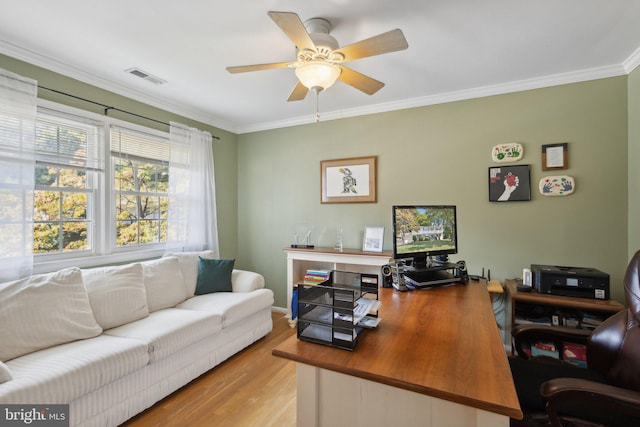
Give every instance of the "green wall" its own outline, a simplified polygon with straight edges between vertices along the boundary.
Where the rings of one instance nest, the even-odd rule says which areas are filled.
[[[239,136],[95,87],[0,54],[0,67],[38,80],[39,84],[166,122],[173,120],[206,130],[222,138],[214,143],[221,256],[237,258],[237,266],[261,272],[276,295],[276,306],[286,306],[286,264],[283,249],[291,243],[294,225],[305,221],[314,225],[313,242],[319,246],[333,246],[335,226],[343,227],[345,247],[359,248],[365,226],[385,226],[385,249],[391,250],[391,205],[405,203],[438,203],[458,205],[460,253],[452,259],[465,259],[472,275],[491,268],[492,277],[502,280],[520,276],[522,268],[534,263],[596,267],[611,274],[613,298],[622,300],[622,279],[629,256],[640,246],[640,226],[632,221],[640,212],[640,196],[637,192],[640,174],[633,161],[640,153],[640,69],[625,76],[509,94],[260,132]],[[374,204],[320,204],[320,160],[363,156],[378,155],[378,202]],[[528,202],[488,203],[487,176],[491,162],[490,151],[495,144],[520,141],[525,147],[525,158],[516,164],[531,164],[532,200]],[[541,145],[569,141],[569,169],[561,172],[574,176],[577,184],[575,194],[558,198],[543,197],[536,192],[539,178],[552,174],[541,171]],[[39,97],[102,114],[103,109],[40,89]],[[112,112],[111,117],[165,130],[161,125]]]
[[[237,166],[238,162],[237,155],[236,135],[200,122],[159,109],[55,73],[0,54],[0,68],[37,80],[39,86],[63,92],[167,123],[174,121],[209,132],[221,139],[214,141],[213,149],[215,174],[217,186],[216,197],[218,216],[220,249],[222,257],[233,258],[237,256]],[[40,88],[37,97],[104,115],[104,108]],[[141,119],[131,115],[110,111],[108,116],[168,132],[169,127],[152,121]]]
[[[533,263],[598,268],[610,274],[614,299],[622,299],[621,281],[628,261],[627,223],[627,76],[522,92],[247,134],[238,135],[238,211],[239,217],[238,254],[246,267],[261,272],[276,295],[276,306],[286,307],[286,258],[282,249],[291,243],[295,223],[306,222],[314,225],[313,244],[333,247],[335,226],[343,226],[345,248],[360,248],[364,226],[385,226],[385,249],[391,250],[391,205],[416,203],[453,204],[458,206],[459,254],[451,258],[466,260],[470,273],[479,274],[482,268],[491,269],[492,279],[519,278],[523,268]],[[378,202],[373,204],[320,204],[320,160],[378,155]],[[488,201],[488,167],[495,166],[489,153],[495,144],[521,141],[525,150],[524,158],[518,164],[531,164],[532,200],[527,202],[492,203]],[[558,172],[573,176],[576,181],[576,192],[568,197],[543,197],[536,191],[539,178],[554,174],[541,171],[541,144],[569,142],[569,170]]]
[[[637,161],[640,157],[640,68],[636,68],[628,77],[628,115],[629,131],[628,135],[629,143],[628,157],[629,185],[628,199],[629,203],[629,216],[628,233],[629,245],[628,250],[630,258],[640,247],[640,224],[636,219],[640,217],[640,195],[638,192],[640,180],[640,170]]]

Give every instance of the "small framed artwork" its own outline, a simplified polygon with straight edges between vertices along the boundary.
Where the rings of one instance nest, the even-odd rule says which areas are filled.
[[[489,201],[495,202],[518,201],[527,201],[531,200],[530,169],[530,165],[521,165],[517,166],[511,166],[489,167]]]
[[[321,203],[374,203],[377,201],[376,194],[376,156],[328,160],[320,161],[321,177]]]
[[[365,229],[363,241],[363,252],[375,252],[382,253],[383,247],[384,227],[366,227]]]
[[[568,168],[568,143],[563,143],[542,145],[542,171],[553,170],[560,170]]]

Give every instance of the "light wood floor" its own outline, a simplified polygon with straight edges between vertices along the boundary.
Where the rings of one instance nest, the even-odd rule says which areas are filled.
[[[296,423],[296,386],[295,363],[272,355],[271,352],[274,347],[295,333],[295,328],[290,328],[284,314],[272,312],[272,317],[274,324],[273,331],[264,338],[167,397],[152,407],[122,425],[127,427],[174,426],[204,427],[213,426],[220,427],[224,426],[237,427],[251,426],[264,427],[272,426],[285,427],[293,427]]]

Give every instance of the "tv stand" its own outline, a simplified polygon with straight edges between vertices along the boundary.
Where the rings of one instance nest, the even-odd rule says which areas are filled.
[[[423,270],[428,269],[434,267],[438,267],[442,265],[449,265],[447,254],[442,256],[414,256],[411,261],[410,265],[411,265],[417,270]]]
[[[436,263],[430,263],[427,267],[422,267],[414,265],[408,266],[405,267],[405,271],[412,271],[417,272],[446,270],[458,268],[458,263],[453,263],[447,262],[442,264]]]
[[[404,276],[405,282],[409,287],[413,287],[417,289],[423,289],[435,287],[451,285],[464,282],[463,278],[457,275],[458,264],[450,263],[446,262],[441,264],[431,263],[430,266],[422,268],[418,266],[405,267]]]

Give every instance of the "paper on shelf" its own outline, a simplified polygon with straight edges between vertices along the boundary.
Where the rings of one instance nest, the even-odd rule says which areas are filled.
[[[381,320],[381,318],[377,317],[375,317],[365,316],[363,320],[358,323],[358,325],[363,327],[366,328],[373,328],[377,327]]]
[[[334,314],[334,318],[339,319],[345,321],[351,321],[355,324],[359,323],[364,317],[372,311],[377,311],[381,305],[381,302],[377,300],[365,298],[360,298],[357,302],[355,307],[353,311],[353,316],[336,312]]]
[[[355,330],[354,330],[352,334],[349,334],[341,332],[334,331],[334,337],[335,339],[339,339],[345,341],[352,341],[356,338],[357,334]]]
[[[304,329],[300,335],[309,338],[317,339],[329,342],[332,340],[332,331],[330,327],[322,326],[311,324]]]

